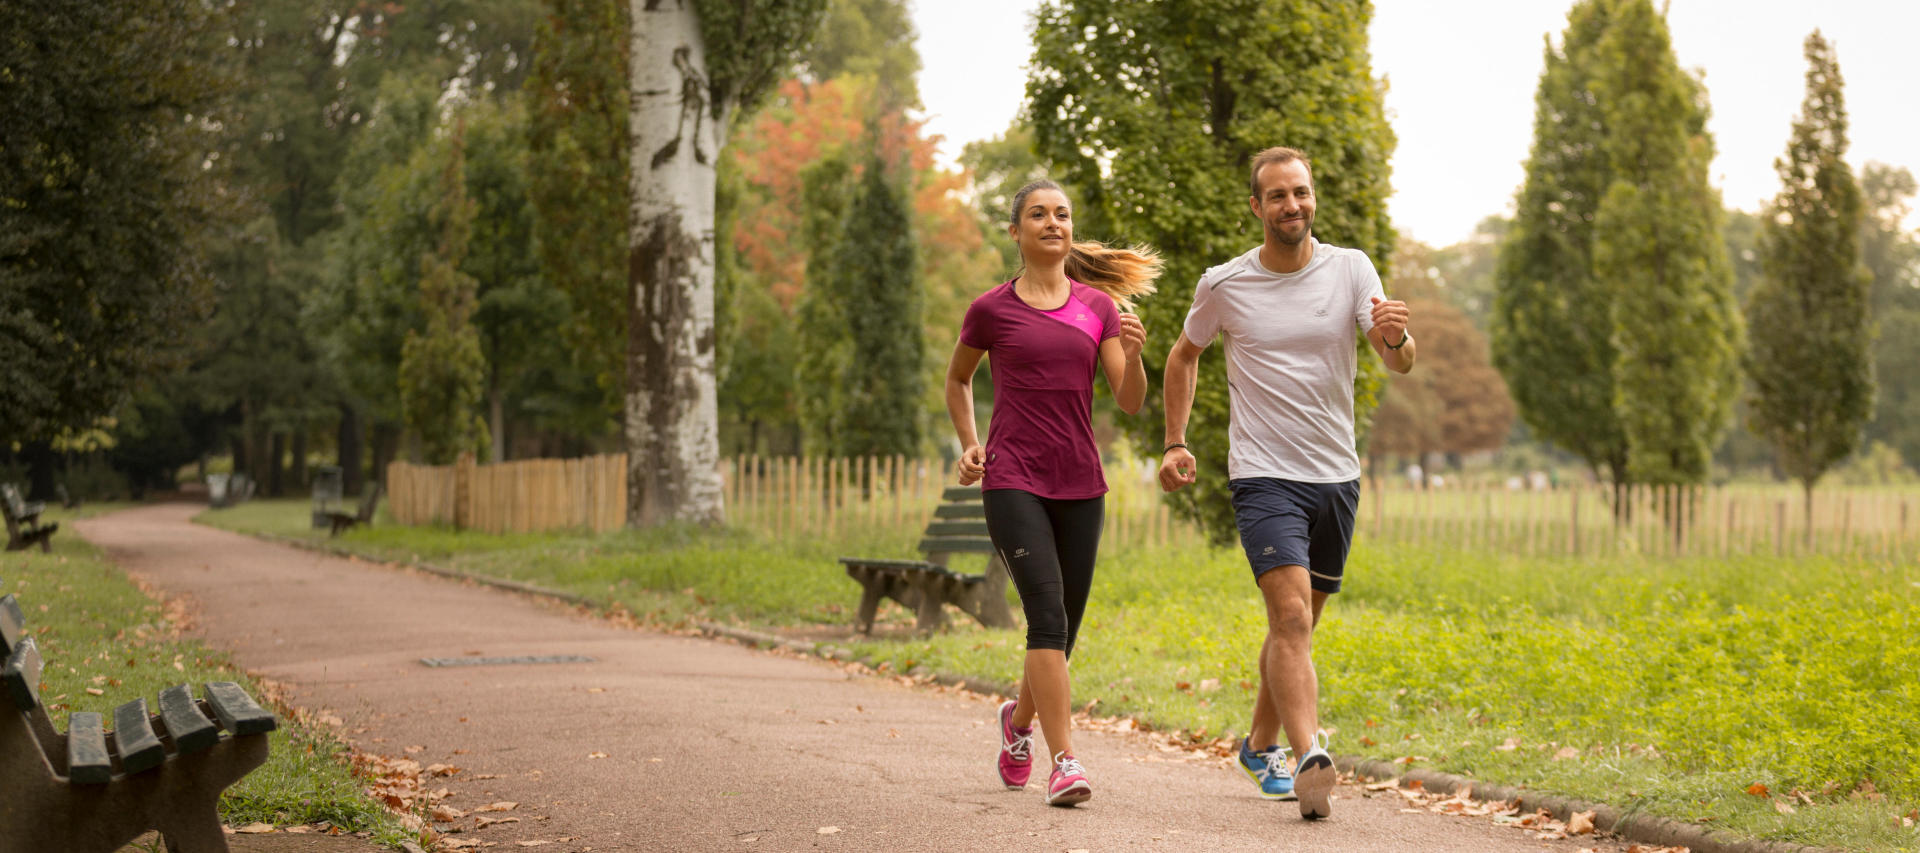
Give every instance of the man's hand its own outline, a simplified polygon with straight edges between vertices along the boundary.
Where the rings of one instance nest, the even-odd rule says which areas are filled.
[[[1164,491],[1173,492],[1196,481],[1197,461],[1187,448],[1178,447],[1167,451],[1163,456],[1163,461],[1158,473],[1160,483]]]
[[[1120,339],[1123,352],[1129,363],[1139,360],[1145,341],[1145,333],[1143,324],[1137,316],[1132,314],[1120,314]]]
[[[959,486],[969,486],[981,479],[984,475],[985,457],[984,447],[977,444],[966,449],[959,458],[956,464]]]
[[[1410,317],[1406,303],[1399,301],[1383,300],[1377,297],[1372,297],[1371,317],[1374,327],[1382,332],[1382,344],[1399,345],[1405,341]]]

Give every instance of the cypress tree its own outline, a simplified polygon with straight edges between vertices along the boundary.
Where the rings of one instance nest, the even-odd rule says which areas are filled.
[[[478,332],[472,321],[477,281],[459,269],[468,251],[475,206],[466,193],[462,126],[453,136],[442,177],[443,197],[433,214],[441,228],[440,243],[421,259],[420,302],[425,327],[407,331],[400,364],[400,395],[406,422],[419,436],[428,464],[449,464],[463,452],[483,453],[490,441],[486,423],[479,411],[484,395],[486,365]]]
[[[1752,338],[1745,365],[1751,381],[1749,417],[1751,427],[1775,447],[1782,470],[1800,481],[1807,494],[1806,510],[1811,518],[1813,487],[1826,470],[1856,450],[1874,403],[1869,310],[1872,280],[1860,257],[1863,194],[1844,158],[1848,125],[1841,74],[1831,45],[1816,31],[1805,40],[1806,96],[1784,155],[1774,163],[1784,185],[1763,222],[1761,237],[1762,276],[1746,307]]]
[[[908,454],[918,450],[924,381],[921,290],[910,210],[903,187],[897,185],[876,150],[868,157],[846,215],[831,274],[832,288],[844,295],[846,330],[851,343],[843,382],[846,410],[837,450],[845,456]]]
[[[1616,482],[1626,482],[1627,444],[1614,405],[1612,324],[1605,308],[1609,295],[1593,271],[1594,218],[1610,178],[1606,157],[1598,148],[1606,127],[1603,113],[1592,94],[1598,45],[1608,26],[1609,5],[1591,0],[1574,6],[1559,49],[1548,43],[1537,95],[1534,140],[1514,221],[1499,252],[1490,336],[1492,354],[1526,423],[1536,435],[1582,458],[1598,473],[1605,472]]]
[[[1602,145],[1612,176],[1595,218],[1594,272],[1609,287],[1614,348],[1614,407],[1628,444],[1628,474],[1636,483],[1691,484],[1705,481],[1713,448],[1726,428],[1737,389],[1736,356],[1742,324],[1732,297],[1732,275],[1721,234],[1722,203],[1707,178],[1714,150],[1705,128],[1707,114],[1704,87],[1680,69],[1671,48],[1667,25],[1648,0],[1617,0],[1600,51],[1603,61],[1594,85],[1607,128]]]

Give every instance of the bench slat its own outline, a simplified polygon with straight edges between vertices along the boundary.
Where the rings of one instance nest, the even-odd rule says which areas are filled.
[[[12,651],[25,636],[24,615],[14,593],[9,593],[0,599],[0,658],[10,657]]]
[[[935,517],[941,519],[985,519],[985,513],[984,504],[978,503],[949,503],[940,505],[935,508]]]
[[[133,774],[158,766],[165,761],[165,749],[151,725],[148,707],[144,698],[139,698],[118,707],[114,712],[114,736],[124,773]]]
[[[204,684],[204,696],[224,729],[236,736],[259,734],[273,731],[278,727],[274,715],[262,708],[244,689],[234,682],[213,682]]]
[[[928,537],[945,536],[987,536],[989,532],[986,523],[982,521],[935,521],[929,525],[923,535]]]
[[[73,784],[86,785],[106,784],[112,780],[112,768],[102,716],[94,712],[75,712],[69,715],[68,750],[69,780]]]
[[[982,500],[983,491],[978,487],[948,487],[943,490],[942,496],[944,501],[951,502],[963,502],[967,501],[978,502]]]
[[[993,553],[995,549],[990,538],[980,538],[941,537],[924,539],[918,544],[918,549],[925,553]]]
[[[38,688],[42,667],[42,662],[34,639],[30,636],[24,638],[12,651],[7,660],[4,670],[0,670],[0,692],[5,692],[19,711],[28,712],[39,706]]]
[[[219,728],[199,708],[187,685],[182,684],[163,690],[159,696],[160,716],[175,745],[175,750],[182,755],[198,752],[216,744],[219,739]]]

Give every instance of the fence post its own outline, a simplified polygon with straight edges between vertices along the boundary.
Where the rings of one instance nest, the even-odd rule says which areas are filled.
[[[474,456],[469,452],[463,452],[457,459],[454,471],[455,475],[454,526],[458,529],[465,529],[471,526],[472,518],[472,483],[475,467]]]

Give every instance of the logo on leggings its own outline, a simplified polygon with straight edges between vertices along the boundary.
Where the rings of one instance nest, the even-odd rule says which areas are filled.
[[[1024,557],[1028,555],[1027,549],[1023,548],[1015,548],[1013,555],[1016,558]]]

